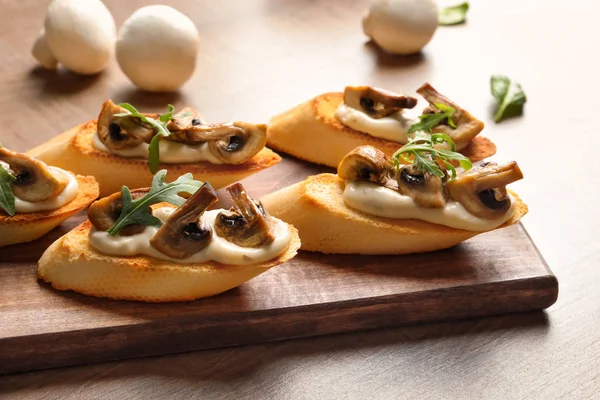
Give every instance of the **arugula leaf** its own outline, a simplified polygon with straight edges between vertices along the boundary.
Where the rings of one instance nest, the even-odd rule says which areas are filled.
[[[0,165],[0,208],[7,212],[9,216],[14,216],[16,212],[15,207],[15,197],[10,186],[12,182],[17,179],[11,174],[9,172],[1,163]]]
[[[455,128],[456,126],[454,122],[451,117],[456,110],[452,107],[439,103],[434,103],[434,106],[441,111],[440,113],[424,114],[419,116],[420,121],[414,124],[409,128],[408,133],[413,133],[419,131],[424,131],[429,132],[435,127],[447,119],[449,125]]]
[[[505,76],[501,75],[493,75],[490,80],[491,91],[498,103],[497,111],[494,117],[495,122],[499,122],[506,118],[517,116],[522,114],[524,105],[527,100],[521,85]]]
[[[457,175],[456,168],[451,161],[457,161],[462,168],[466,170],[470,169],[472,165],[471,161],[465,156],[459,153],[455,152],[455,144],[449,136],[443,133],[428,134],[424,132],[417,132],[409,141],[406,145],[402,146],[392,157],[396,169],[400,168],[400,159],[408,163],[414,164],[419,171],[437,176],[443,178],[448,174],[440,168],[440,162],[445,166],[450,173],[450,180],[455,179]],[[450,147],[450,150],[434,147],[445,143]]]
[[[465,2],[457,5],[439,9],[438,14],[438,24],[444,26],[455,25],[463,23],[466,19],[466,15],[469,9],[469,2]]]
[[[126,113],[115,114],[115,116],[120,117],[130,116],[139,118],[143,122],[151,126],[156,132],[149,145],[149,157],[148,159],[150,171],[155,174],[160,163],[159,144],[160,137],[166,137],[170,135],[170,131],[166,127],[167,123],[173,118],[174,107],[170,104],[168,106],[168,112],[160,115],[159,116],[158,120],[145,116],[138,111],[135,107],[128,103],[120,103],[119,106],[130,112]]]
[[[183,193],[194,194],[204,183],[194,180],[191,172],[183,175],[173,182],[169,183],[164,182],[168,170],[161,170],[155,174],[150,191],[144,196],[136,200],[132,200],[130,189],[124,185],[122,188],[122,210],[119,217],[108,231],[110,235],[115,236],[121,230],[127,226],[134,224],[140,224],[152,226],[160,225],[161,221],[152,215],[150,206],[162,202],[167,202],[180,207],[187,200],[178,194]]]

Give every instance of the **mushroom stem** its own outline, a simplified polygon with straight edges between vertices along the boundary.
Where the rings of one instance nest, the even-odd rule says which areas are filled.
[[[38,202],[50,199],[56,196],[64,190],[68,183],[68,179],[62,175],[54,176],[46,164],[34,158],[22,153],[14,152],[0,146],[0,160],[8,164],[16,180],[12,182],[11,188],[15,196],[23,200],[31,202]]]
[[[191,256],[206,247],[210,242],[212,238],[212,231],[209,225],[204,224],[200,219],[205,210],[213,204],[217,202],[217,197],[216,193],[209,183],[206,183],[198,190],[180,207],[173,212],[150,240],[150,245],[160,252],[172,258],[183,259]]]
[[[257,247],[272,242],[275,238],[271,228],[273,223],[271,217],[264,209],[261,203],[250,198],[241,184],[237,183],[226,189],[229,193],[233,201],[233,207],[228,211],[224,211],[218,214],[215,221],[215,230],[218,235],[233,243],[243,247]]]
[[[347,86],[344,91],[344,103],[348,106],[357,110],[363,112],[376,119],[385,117],[395,113],[405,108],[409,109],[415,107],[417,103],[417,99],[413,97],[403,95],[382,89],[368,86]]]
[[[46,30],[42,29],[32,48],[32,54],[34,58],[38,61],[41,66],[47,69],[53,70],[57,69],[58,62],[49,46],[45,36],[45,31]]]

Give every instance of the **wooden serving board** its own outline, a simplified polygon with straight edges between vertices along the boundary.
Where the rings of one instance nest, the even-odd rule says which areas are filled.
[[[36,280],[36,262],[50,243],[83,220],[84,215],[79,215],[36,242],[0,249],[0,373],[30,370],[202,349],[434,321],[543,309],[555,303],[558,292],[558,284],[521,224],[476,237],[452,249],[432,253],[404,256],[336,256],[302,252],[292,261],[277,267],[238,288],[214,297],[186,303],[149,304],[87,297],[76,293],[56,291]],[[287,157],[282,163],[243,182],[252,196],[259,196],[303,179],[309,175],[326,170]]]

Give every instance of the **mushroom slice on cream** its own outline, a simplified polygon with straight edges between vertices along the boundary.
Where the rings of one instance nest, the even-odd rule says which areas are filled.
[[[127,114],[130,112],[115,104],[111,100],[107,100],[103,104],[98,118],[97,131],[100,141],[109,149],[116,150],[135,147],[143,142],[150,142],[155,133],[154,129],[150,126],[142,122],[138,117],[126,115],[124,116],[116,116],[119,114]],[[143,114],[155,118],[159,116],[155,114]]]
[[[88,217],[94,228],[100,231],[107,231],[115,224],[121,213],[123,205],[122,202],[122,192],[118,192],[96,201],[88,208]],[[119,231],[119,235],[124,236],[130,236],[142,232],[146,226],[141,224],[131,224]],[[131,195],[133,200],[136,200],[144,196],[149,192],[150,188],[145,188],[141,189],[132,190]]]
[[[224,163],[233,164],[239,164],[243,163],[258,153],[266,144],[267,140],[265,124],[254,124],[243,122],[235,122],[230,124],[237,129],[235,134],[226,138],[214,140],[209,142],[209,147],[214,156]]]
[[[150,240],[150,245],[160,252],[170,257],[178,259],[183,259],[189,257],[205,248],[210,242],[212,238],[212,230],[210,226],[205,223],[200,219],[205,210],[218,201],[216,193],[209,183],[206,183],[198,190],[181,206],[175,210],[158,230]]]
[[[503,216],[511,206],[511,200],[507,193],[505,186],[511,183],[523,179],[523,174],[515,161],[499,165],[495,163],[486,163],[478,168],[474,168],[460,175],[455,179],[447,183],[448,191],[450,198],[460,203],[473,215],[490,220],[499,218]]]
[[[455,112],[452,115],[452,119],[456,126],[455,128],[445,124],[441,124],[433,128],[431,132],[438,133],[446,133],[456,144],[458,149],[464,148],[475,136],[481,132],[484,126],[483,122],[478,120],[465,110],[435,90],[429,83],[425,83],[416,91],[422,96],[431,104],[423,110],[423,114],[437,113],[442,112],[435,105],[436,103],[445,105],[454,108]]]
[[[398,187],[398,191],[402,194],[411,197],[418,206],[425,208],[443,208],[447,202],[448,194],[443,179],[428,172],[420,172],[414,164],[410,164],[402,167],[397,179]]]
[[[65,189],[69,181],[67,177],[60,175],[54,176],[46,164],[34,158],[22,153],[19,153],[0,147],[0,160],[8,165],[16,179],[11,183],[11,189],[14,195],[23,200],[31,202],[40,202],[55,197]]]
[[[338,167],[338,176],[345,180],[362,180],[377,183],[385,183],[389,172],[392,168],[392,161],[386,154],[372,146],[361,146],[354,149],[343,158]]]
[[[344,103],[348,106],[364,113],[375,119],[383,118],[395,113],[405,108],[410,109],[416,106],[417,102],[416,98],[399,94],[382,89],[366,86],[347,86],[344,91]]]
[[[256,247],[270,243],[275,239],[275,235],[273,231],[273,222],[270,215],[266,212],[260,202],[252,200],[246,193],[244,188],[239,182],[227,188],[227,189],[233,201],[233,207],[228,211],[223,211],[218,214],[216,218],[214,227],[217,234],[228,241],[243,247]]]
[[[184,133],[190,130],[194,131],[194,127],[207,125],[205,121],[201,117],[199,113],[196,109],[190,107],[186,107],[173,116],[173,117],[168,123],[166,127],[171,133],[169,140],[186,142],[193,139],[187,139],[187,135]],[[177,140],[182,137],[186,140]]]

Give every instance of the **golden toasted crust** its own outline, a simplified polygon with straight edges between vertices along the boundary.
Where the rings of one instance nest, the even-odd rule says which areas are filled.
[[[401,144],[372,136],[352,129],[342,124],[335,116],[336,109],[343,101],[343,93],[327,93],[316,97],[290,110],[272,118],[267,129],[267,144],[274,149],[287,153],[304,160],[336,168],[343,157],[358,146],[371,145],[379,149],[390,156],[402,146]],[[477,161],[492,155],[496,152],[496,147],[489,139],[477,136],[471,142],[462,152],[473,161]]]
[[[294,225],[299,231],[303,250],[343,254],[403,254],[432,251],[451,247],[480,233],[453,228],[413,219],[395,219],[378,217],[349,208],[343,203],[344,182],[335,174],[320,174],[268,195],[261,199],[266,210],[274,216]],[[527,207],[516,194],[512,193],[516,200],[515,212],[512,218],[499,228],[515,224],[527,213]]]
[[[77,196],[70,202],[62,207],[55,210],[50,210],[31,213],[21,213],[11,217],[0,213],[0,247],[18,243],[28,242],[37,239],[59,225],[68,218],[73,215],[84,209],[98,197],[99,191],[98,184],[94,177],[75,175],[79,184],[79,190]]]
[[[218,294],[238,286],[275,266],[288,261],[296,255],[300,245],[300,241],[297,230],[291,225],[292,240],[285,252],[275,259],[265,263],[245,266],[225,265],[214,262],[202,264],[182,264],[143,256],[129,257],[114,257],[100,253],[91,246],[88,239],[91,223],[86,221],[53,243],[44,253],[39,261],[38,278],[52,284],[56,290],[72,290],[86,295],[109,298],[150,302],[165,302],[188,301]]]
[[[49,164],[82,174],[93,175],[100,184],[100,196],[107,196],[120,190],[123,185],[133,188],[146,187],[150,186],[153,176],[149,170],[147,161],[142,159],[126,158],[97,150],[92,145],[93,136],[96,130],[96,121],[89,121],[70,130],[56,137],[50,141],[29,151],[28,154],[33,156]],[[267,148],[263,148],[260,152],[247,162],[238,165],[228,164],[213,164],[206,162],[175,164],[160,163],[159,169],[165,169],[169,171],[167,178],[172,180],[185,173],[191,172],[196,180],[207,181],[216,189],[223,187],[276,164],[281,161],[281,157]]]

